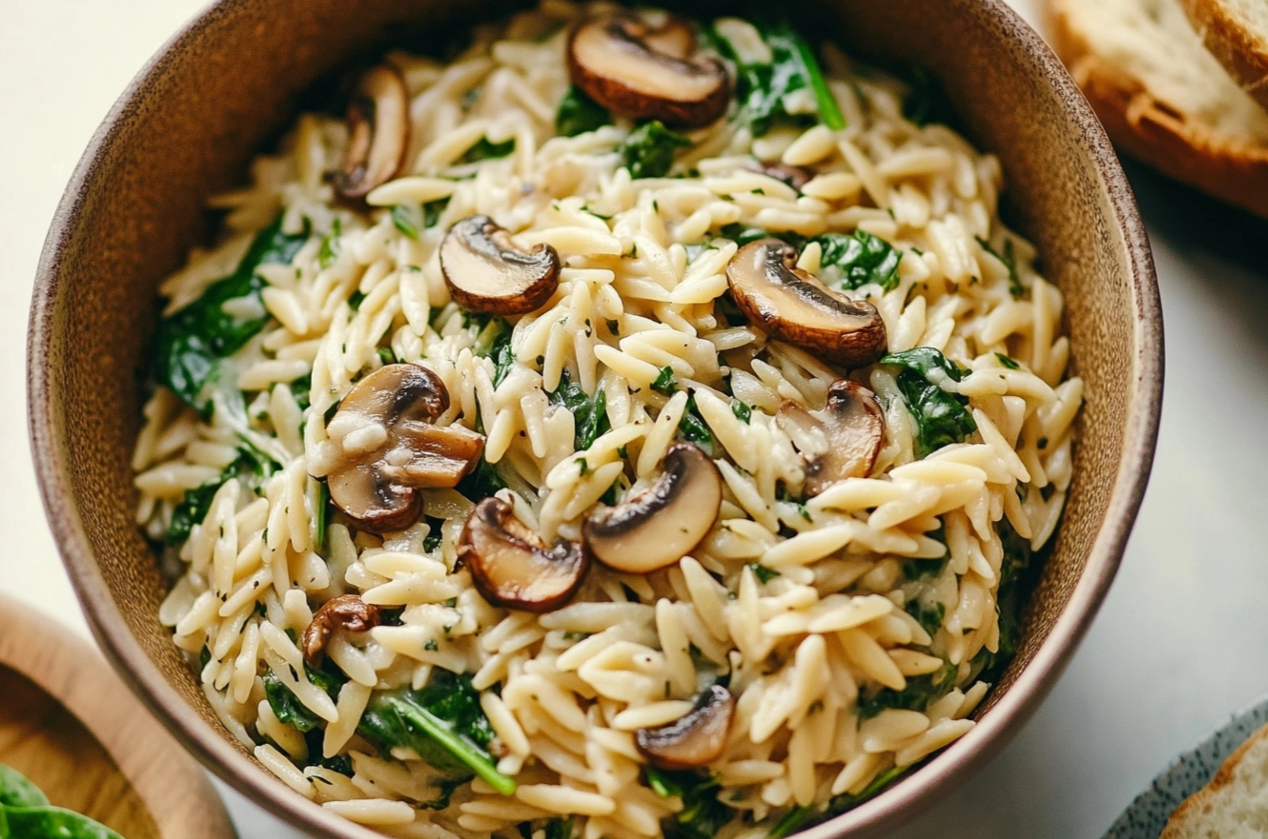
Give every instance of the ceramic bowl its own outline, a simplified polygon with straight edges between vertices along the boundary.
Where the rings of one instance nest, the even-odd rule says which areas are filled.
[[[221,726],[156,616],[166,587],[151,552],[135,525],[129,457],[138,428],[145,354],[157,319],[156,285],[209,229],[203,206],[207,196],[241,183],[252,154],[293,118],[301,94],[323,75],[384,47],[446,38],[516,6],[508,2],[413,0],[225,0],[199,15],[162,50],[126,91],[91,143],[56,215],[42,259],[34,296],[29,354],[31,433],[45,505],[66,564],[100,643],[138,693],[198,757],[247,796],[321,837],[371,836],[296,794],[266,772]],[[1063,68],[1037,35],[999,0],[820,0],[797,7],[805,22],[861,58],[887,65],[923,64],[941,80],[970,138],[1003,161],[1007,219],[1038,246],[1043,272],[1064,290],[1075,367],[1086,383],[1073,483],[1062,528],[1028,605],[1019,653],[980,713],[980,725],[911,776],[875,799],[805,834],[813,837],[879,835],[963,778],[1006,741],[1046,694],[1087,628],[1116,570],[1145,487],[1156,438],[1162,375],[1161,318],[1150,252],[1128,185],[1103,131]],[[724,14],[724,3],[668,4],[688,12]]]
[[[204,772],[159,723],[149,715],[90,642],[39,611],[5,595],[0,597],[0,763],[22,772],[48,796],[50,803],[88,816],[130,839],[231,839],[236,835],[221,802]]]

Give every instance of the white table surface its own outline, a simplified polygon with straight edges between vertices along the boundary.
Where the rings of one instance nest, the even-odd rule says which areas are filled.
[[[1268,227],[1135,167],[1129,167],[1154,248],[1166,316],[1167,362],[1166,406],[1152,483],[1115,585],[1082,647],[1042,708],[996,759],[952,795],[893,836],[902,839],[1004,837],[1096,839],[1166,763],[1241,705],[1268,691],[1263,639],[1268,636],[1268,301],[1268,257],[1255,247],[1268,243]],[[0,31],[0,112],[8,115],[0,141],[0,356],[0,442],[5,456],[0,491],[0,532],[8,535],[0,557],[0,586],[87,631],[43,518],[28,450],[25,415],[24,366],[29,296],[45,231],[77,159],[111,104],[147,58],[202,4],[197,0],[4,0]],[[226,789],[242,839],[300,839],[301,835]],[[1013,0],[1029,17],[1036,0]]]

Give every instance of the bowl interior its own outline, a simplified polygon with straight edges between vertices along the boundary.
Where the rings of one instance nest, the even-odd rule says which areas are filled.
[[[427,0],[239,0],[214,6],[174,40],[134,82],[89,148],[58,213],[42,261],[33,309],[29,364],[33,444],[46,505],[68,567],[98,636],[141,695],[200,756],[239,788],[326,835],[369,835],[327,815],[268,776],[220,725],[156,616],[165,588],[152,553],[135,526],[129,457],[137,429],[149,339],[157,319],[156,285],[207,232],[204,198],[243,181],[246,163],[264,141],[288,123],[303,92],[324,73],[386,45],[444,44],[471,21],[504,12],[507,3]],[[1155,439],[1161,375],[1160,319],[1148,249],[1117,161],[1082,98],[1038,37],[996,0],[894,0],[884,3],[827,1],[808,4],[801,14],[811,31],[828,32],[852,54],[887,65],[922,64],[940,78],[970,138],[1003,160],[1008,217],[1040,250],[1042,271],[1065,292],[1075,371],[1087,382],[1073,482],[1063,525],[1028,605],[1019,652],[992,696],[984,723],[915,776],[943,787],[956,767],[984,756],[1034,705],[1077,641],[1113,575],[1144,488]],[[911,780],[824,828],[832,832],[877,830],[916,800],[920,781]],[[688,10],[728,13],[721,3],[695,3]]]

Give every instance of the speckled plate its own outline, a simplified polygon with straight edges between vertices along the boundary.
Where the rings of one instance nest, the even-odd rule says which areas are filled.
[[[1255,731],[1268,722],[1268,696],[1234,713],[1228,722],[1191,749],[1183,753],[1155,778],[1148,789],[1140,794],[1115,822],[1102,839],[1157,839],[1171,814],[1185,799],[1203,787],[1213,776],[1225,759]]]

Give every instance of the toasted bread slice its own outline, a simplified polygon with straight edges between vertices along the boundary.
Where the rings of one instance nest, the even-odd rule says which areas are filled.
[[[1260,102],[1263,107],[1268,108],[1268,4],[1260,0],[1180,0],[1193,26],[1202,36],[1205,44],[1236,81]]]
[[[1268,725],[1256,732],[1226,760],[1208,784],[1183,802],[1174,812],[1159,839],[1260,839],[1268,834]]]
[[[1201,42],[1177,0],[1048,0],[1049,34],[1055,48],[1103,122],[1112,140],[1122,149],[1176,179],[1198,187],[1220,198],[1268,217],[1268,113],[1234,81]]]

